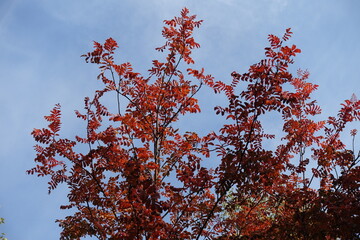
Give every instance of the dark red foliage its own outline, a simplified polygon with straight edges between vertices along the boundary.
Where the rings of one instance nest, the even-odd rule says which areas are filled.
[[[84,55],[86,61],[97,64],[100,69],[99,79],[103,82],[104,88],[96,91],[93,99],[85,98],[85,112],[76,111],[76,116],[86,123],[86,136],[76,136],[74,141],[60,137],[60,104],[56,106],[45,119],[51,124],[46,128],[33,130],[32,135],[39,144],[35,146],[37,166],[27,172],[31,174],[50,175],[49,192],[63,182],[69,189],[69,203],[60,208],[75,210],[73,214],[58,222],[62,228],[61,239],[79,239],[86,236],[93,236],[102,239],[354,239],[360,238],[360,178],[359,155],[355,153],[355,147],[348,149],[340,138],[348,123],[360,120],[360,102],[355,95],[343,103],[337,116],[316,122],[314,116],[321,114],[321,107],[311,97],[311,93],[319,87],[307,81],[309,73],[300,69],[295,77],[289,70],[289,66],[294,63],[294,57],[301,52],[295,45],[286,45],[292,34],[288,28],[282,38],[269,34],[270,46],[265,48],[266,58],[251,66],[245,74],[233,72],[229,83],[214,80],[212,76],[204,74],[204,69],[191,69],[181,70],[178,63],[193,64],[192,50],[201,46],[192,38],[192,32],[202,24],[184,8],[179,17],[166,21],[162,34],[166,40],[165,44],[156,49],[167,54],[166,61],[154,60],[146,77],[134,71],[130,63],[115,64],[114,53],[118,45],[111,37],[104,44],[94,43],[94,51]],[[195,96],[203,85],[217,93],[226,95],[229,105],[215,107],[215,113],[224,116],[224,126],[218,131],[202,136],[194,132],[183,132],[174,125],[182,115],[201,112]],[[270,112],[278,116],[277,125],[282,128],[282,136],[276,136],[266,127]],[[116,112],[109,111],[101,102],[103,95],[115,93]],[[77,145],[89,146],[87,152],[79,152]],[[352,130],[348,136],[355,138],[357,130]],[[218,163],[217,168],[210,168],[210,163]]]

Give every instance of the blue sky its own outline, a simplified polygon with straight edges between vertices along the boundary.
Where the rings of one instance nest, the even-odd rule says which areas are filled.
[[[198,0],[194,1],[178,0],[75,0],[50,1],[46,0],[0,0],[0,74],[1,84],[0,105],[0,129],[2,134],[0,140],[0,216],[5,218],[6,224],[0,226],[0,232],[5,232],[10,240],[41,240],[58,239],[60,230],[54,220],[65,216],[66,212],[59,210],[59,206],[66,201],[66,188],[60,188],[51,195],[47,194],[47,179],[26,175],[25,171],[34,166],[33,140],[30,133],[34,127],[40,128],[46,125],[42,117],[47,114],[54,104],[61,103],[63,111],[63,133],[69,135],[81,131],[82,121],[75,120],[73,109],[82,109],[83,97],[91,95],[98,85],[96,78],[98,72],[95,65],[85,64],[80,55],[92,50],[92,40],[102,42],[110,36],[119,42],[120,48],[116,56],[119,62],[129,61],[133,63],[135,70],[146,74],[146,69],[150,66],[151,60],[160,55],[153,49],[163,44],[161,35],[162,21],[176,16],[185,5],[205,23],[194,35],[202,47],[193,53],[198,66],[202,66],[218,80],[229,81],[232,70],[243,72],[253,63],[263,57],[263,48],[267,46],[267,33],[282,35],[286,28],[291,27],[295,35],[291,41],[303,50],[297,58],[294,68],[309,69],[311,81],[321,86],[314,95],[323,108],[324,116],[336,114],[340,103],[354,93],[360,96],[359,72],[360,2],[355,0],[351,1],[320,0],[316,1],[264,0]],[[195,121],[180,123],[190,129],[216,130],[217,122],[211,107],[222,101],[221,97],[208,94],[206,90],[200,92],[199,96],[203,110],[201,115],[192,117]]]

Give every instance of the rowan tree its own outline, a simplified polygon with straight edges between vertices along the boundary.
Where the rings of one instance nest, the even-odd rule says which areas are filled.
[[[342,239],[359,238],[360,208],[359,180],[360,176],[359,155],[355,153],[355,145],[348,149],[339,137],[347,130],[347,124],[360,119],[360,101],[354,96],[342,104],[337,115],[318,122],[321,109],[310,95],[318,86],[308,82],[309,73],[300,69],[294,76],[289,69],[300,49],[293,45],[287,45],[292,33],[288,28],[282,37],[268,35],[269,46],[265,48],[265,58],[250,67],[246,73],[232,72],[230,82],[216,81],[202,69],[190,68],[194,63],[191,52],[200,46],[192,36],[193,31],[202,24],[184,8],[179,16],[166,21],[162,34],[166,40],[164,45],[156,49],[165,54],[165,60],[154,60],[146,76],[134,71],[130,63],[116,64],[114,58],[117,42],[110,37],[103,45],[94,41],[94,50],[84,55],[86,61],[98,65],[100,72],[98,78],[105,87],[96,91],[92,98],[86,97],[84,111],[76,111],[76,116],[85,122],[85,135],[69,139],[60,137],[61,113],[59,103],[45,119],[49,122],[48,128],[36,129],[31,133],[38,143],[35,147],[37,165],[27,173],[42,176],[50,176],[49,193],[60,184],[64,184],[69,188],[68,202],[61,209],[72,209],[73,213],[58,222],[62,230],[61,239],[80,239],[88,235],[101,239]],[[224,117],[223,128],[200,137],[196,132],[187,132],[174,126],[183,115],[199,113],[200,109],[196,95],[201,90],[226,96],[228,105],[215,107],[215,113]],[[282,128],[282,135],[276,136],[265,127],[269,114],[278,116],[277,122]],[[114,95],[114,106],[106,106],[102,103],[103,95]],[[356,129],[349,134],[355,139]],[[214,163],[218,163],[217,167],[211,168]],[[268,147],[269,140],[274,147]]]

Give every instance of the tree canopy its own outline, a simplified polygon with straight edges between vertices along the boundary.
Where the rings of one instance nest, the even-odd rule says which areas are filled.
[[[61,239],[79,239],[86,236],[92,236],[101,239],[340,239],[355,239],[360,237],[360,201],[359,182],[360,178],[359,155],[355,151],[355,146],[347,147],[340,138],[343,133],[354,141],[357,131],[346,132],[348,123],[360,120],[360,101],[354,96],[342,103],[337,115],[320,120],[321,108],[310,95],[319,87],[308,81],[309,73],[303,69],[291,74],[289,67],[301,50],[295,45],[287,44],[292,34],[290,27],[281,37],[268,35],[269,45],[265,49],[265,58],[254,64],[244,73],[232,72],[230,82],[218,81],[201,69],[195,69],[192,51],[200,46],[191,35],[202,23],[184,7],[179,17],[164,21],[165,25],[162,32],[165,41],[164,45],[156,49],[165,54],[165,60],[154,60],[146,76],[135,71],[130,63],[115,64],[114,55],[119,44],[111,37],[102,44],[95,42],[93,51],[83,55],[86,61],[99,66],[98,80],[103,82],[103,88],[96,91],[92,98],[86,97],[84,111],[76,111],[76,116],[85,122],[85,135],[69,139],[60,137],[61,117],[60,104],[56,105],[45,119],[50,123],[46,128],[34,129],[32,135],[38,143],[35,147],[37,165],[27,173],[42,176],[50,176],[49,193],[60,184],[66,184],[69,190],[68,203],[63,205],[61,209],[72,209],[74,213],[58,221],[62,230]],[[201,89],[209,94],[223,94],[227,99],[227,105],[215,107],[215,113],[223,117],[223,126],[217,131],[202,135],[177,128],[175,124],[185,115],[199,113],[197,94]],[[276,121],[282,134],[276,135],[265,127],[267,121]],[[106,106],[102,103],[103,95],[114,96],[114,106]],[[268,119],[269,114],[278,116],[278,119]]]

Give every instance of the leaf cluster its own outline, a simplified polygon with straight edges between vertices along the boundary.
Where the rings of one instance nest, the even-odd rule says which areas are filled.
[[[62,228],[61,239],[80,239],[86,236],[93,236],[99,239],[337,239],[355,239],[359,236],[360,198],[359,185],[360,179],[359,154],[355,154],[355,147],[348,149],[340,138],[348,123],[360,120],[360,101],[354,96],[342,104],[337,116],[318,121],[313,117],[321,114],[321,108],[311,96],[318,86],[308,82],[309,73],[300,69],[294,76],[288,69],[301,50],[295,45],[287,45],[292,33],[290,27],[281,38],[274,35],[268,35],[269,47],[265,47],[265,58],[250,66],[247,72],[241,74],[235,71],[231,73],[232,82],[216,81],[202,69],[196,69],[189,67],[195,62],[191,55],[193,50],[201,46],[192,37],[192,32],[202,24],[184,8],[179,16],[166,21],[162,34],[167,41],[156,50],[166,53],[164,62],[154,59],[146,77],[134,71],[130,63],[115,64],[114,56],[119,44],[111,37],[102,44],[95,42],[93,51],[83,55],[86,61],[98,65],[100,72],[98,76],[104,87],[96,91],[93,98],[85,97],[84,110],[75,112],[77,117],[84,121],[86,136],[77,136],[72,140],[60,137],[61,117],[60,105],[56,105],[49,115],[44,118],[49,122],[48,128],[36,129],[31,133],[38,143],[35,147],[37,165],[27,173],[42,176],[50,176],[49,192],[62,183],[69,187],[68,203],[60,208],[75,210],[73,214],[58,222]],[[200,109],[196,95],[204,86],[218,94],[224,94],[228,101],[228,105],[215,107],[215,113],[224,117],[224,125],[217,131],[201,136],[195,132],[183,132],[174,125],[183,115],[199,113]],[[277,136],[263,126],[270,113],[278,116],[277,122],[284,135]],[[116,110],[112,111],[102,103],[103,95],[113,94]],[[271,140],[276,146],[272,149],[267,148],[265,142]],[[87,151],[79,153],[77,146],[87,146]],[[357,131],[353,129],[350,133],[354,141]],[[212,169],[210,161],[220,163]],[[320,186],[316,189],[313,182],[320,182]],[[292,90],[285,90],[289,84]]]

